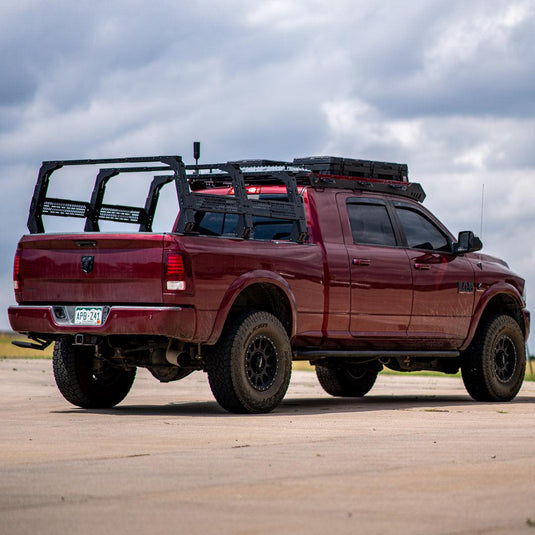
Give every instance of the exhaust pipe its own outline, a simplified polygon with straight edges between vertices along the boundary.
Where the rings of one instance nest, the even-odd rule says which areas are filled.
[[[183,350],[184,344],[180,342],[175,340],[171,340],[166,351],[165,355],[167,362],[175,366],[183,368],[191,368],[194,360],[190,354],[190,353]]]

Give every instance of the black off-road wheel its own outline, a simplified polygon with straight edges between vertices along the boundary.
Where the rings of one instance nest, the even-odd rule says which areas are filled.
[[[480,326],[471,345],[462,357],[461,366],[462,377],[465,387],[472,398],[477,401],[489,401],[500,402],[512,400],[517,394],[521,387],[524,378],[526,362],[524,339],[523,333],[515,320],[507,315],[497,315],[489,318]]]
[[[287,333],[280,321],[272,314],[265,312],[247,312],[230,321],[218,344],[214,347],[209,356],[207,366],[210,387],[218,403],[229,412],[238,413],[264,413],[272,411],[282,400],[287,390],[291,374],[291,349]]]
[[[374,384],[379,370],[363,366],[355,365],[323,366],[316,365],[316,374],[320,384],[325,391],[332,396],[341,397],[361,397],[365,395],[370,391]]]
[[[136,369],[126,370],[112,366],[106,362],[95,362],[93,348],[85,346],[74,346],[68,338],[63,338],[55,343],[53,355],[53,369],[56,383],[62,396],[73,405],[83,408],[111,408],[123,400],[131,389],[136,373]]]

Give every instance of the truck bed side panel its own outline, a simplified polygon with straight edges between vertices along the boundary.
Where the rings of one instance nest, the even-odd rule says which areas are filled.
[[[169,241],[176,240],[172,247],[184,252],[192,267],[194,294],[189,296],[177,293],[173,296],[166,294],[165,299],[166,304],[194,305],[198,315],[198,329],[210,329],[210,332],[197,333],[197,338],[205,338],[210,335],[214,326],[214,319],[219,313],[232,305],[232,301],[250,284],[261,283],[272,283],[286,289],[286,293],[295,301],[297,325],[296,332],[316,331],[320,334],[323,318],[324,273],[320,246],[314,245],[301,245],[289,242],[281,242],[246,240],[218,237],[169,235]]]

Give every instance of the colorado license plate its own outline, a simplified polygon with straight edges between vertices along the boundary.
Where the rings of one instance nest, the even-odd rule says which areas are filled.
[[[79,325],[101,325],[102,323],[103,307],[78,307],[75,309],[74,324]]]

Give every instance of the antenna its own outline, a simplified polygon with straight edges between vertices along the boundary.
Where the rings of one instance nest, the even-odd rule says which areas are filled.
[[[482,186],[481,203],[481,208],[480,227],[480,239],[483,239],[483,230],[484,210],[484,193],[485,185],[483,182]]]
[[[485,186],[483,182],[482,186],[481,203],[480,225],[480,232],[479,237],[482,242],[483,240],[483,232],[484,210],[484,188]],[[482,259],[481,254],[481,250],[479,253],[479,260],[478,264],[477,264],[480,269],[483,269]]]
[[[193,144],[193,154],[195,161],[196,165],[198,165],[198,163],[200,156],[200,142],[198,141],[194,141]]]

